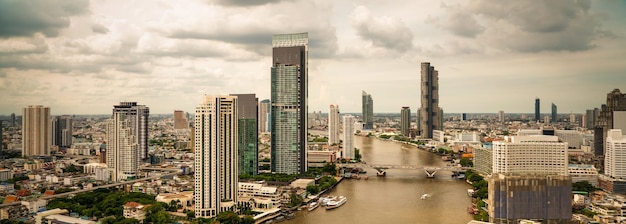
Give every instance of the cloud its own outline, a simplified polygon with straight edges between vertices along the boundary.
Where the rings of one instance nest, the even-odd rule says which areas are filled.
[[[383,16],[384,17],[376,17],[372,16],[369,10],[364,6],[357,6],[352,13],[351,18],[353,27],[356,29],[359,36],[364,39],[372,42],[374,46],[395,50],[399,52],[404,52],[412,48],[413,33],[403,22],[395,18]]]
[[[215,3],[226,6],[257,6],[276,3],[283,1],[284,0],[214,0]]]
[[[474,15],[464,11],[458,9],[450,15],[441,25],[445,29],[454,34],[459,36],[472,38],[482,33],[486,28],[479,24]]]
[[[98,24],[94,24],[93,26],[92,24],[91,30],[95,33],[105,34],[109,32],[110,30],[106,27],[104,25]]]
[[[55,1],[41,0],[18,1],[10,0],[0,0],[0,37],[30,36],[36,33],[41,33],[50,37],[56,37],[61,29],[66,28],[70,25],[70,21],[69,17],[82,14],[88,11],[89,1],[81,0],[59,0]]]

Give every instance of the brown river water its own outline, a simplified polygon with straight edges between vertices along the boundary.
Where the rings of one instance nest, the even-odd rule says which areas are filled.
[[[293,224],[298,223],[307,224],[336,223],[468,223],[473,217],[467,213],[467,207],[470,206],[471,200],[466,191],[472,187],[464,181],[452,179],[450,171],[439,171],[434,178],[427,178],[423,170],[388,169],[386,177],[376,177],[376,170],[366,168],[368,180],[345,179],[325,195],[344,195],[349,200],[342,206],[332,210],[325,210],[323,206],[309,212],[305,209],[298,212],[295,218],[280,223]],[[355,136],[355,147],[360,149],[363,159],[369,164],[390,164],[420,166],[445,166],[446,164],[441,157],[409,145],[370,138]],[[421,199],[422,194],[428,194],[425,200]]]

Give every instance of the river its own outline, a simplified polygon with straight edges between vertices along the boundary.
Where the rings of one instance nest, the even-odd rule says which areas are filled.
[[[467,189],[471,187],[463,181],[454,180],[449,171],[439,171],[434,178],[427,178],[423,170],[412,170],[388,169],[386,177],[377,177],[375,169],[366,169],[369,180],[345,179],[327,194],[347,196],[348,200],[343,206],[333,210],[326,210],[322,207],[311,212],[305,211],[299,211],[295,218],[281,223],[304,224],[339,223],[468,223],[472,218],[466,210],[472,200],[467,194]],[[370,164],[401,164],[419,166],[446,166],[439,156],[419,149],[415,147],[394,142],[365,137],[355,136],[355,147],[360,149],[363,160]],[[419,198],[424,194],[430,195],[424,201]]]

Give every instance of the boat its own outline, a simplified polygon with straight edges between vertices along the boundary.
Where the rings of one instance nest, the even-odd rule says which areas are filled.
[[[473,197],[474,193],[475,193],[474,189],[469,189],[467,190],[468,196]]]
[[[383,170],[379,171],[377,171],[377,176],[386,176],[386,172]]]
[[[427,194],[423,194],[421,197],[421,200],[425,200],[428,196]]]
[[[339,196],[331,200],[326,203],[326,209],[328,210],[340,207],[341,206],[347,202],[347,198],[344,196]]]
[[[318,206],[319,208],[320,203],[318,202],[312,202],[308,204],[307,207],[308,211],[312,211],[316,209]]]
[[[336,196],[329,196],[325,197],[320,197],[319,201],[317,202],[321,204],[319,205],[326,206],[328,202],[337,198],[339,197]]]

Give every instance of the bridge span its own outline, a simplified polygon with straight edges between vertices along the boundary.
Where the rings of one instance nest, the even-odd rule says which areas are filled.
[[[383,164],[376,164],[354,163],[340,163],[336,166],[343,168],[360,168],[364,167],[376,169],[380,173],[385,173],[385,169],[399,169],[420,170],[424,170],[428,178],[433,178],[438,171],[442,170],[447,171],[464,172],[468,169],[466,167],[448,166],[421,166],[405,165]]]

